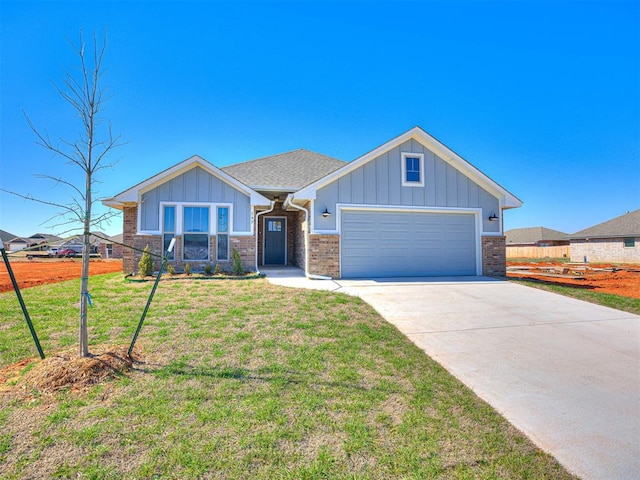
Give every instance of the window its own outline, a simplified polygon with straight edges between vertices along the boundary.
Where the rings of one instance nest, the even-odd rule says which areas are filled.
[[[227,261],[229,258],[229,207],[217,207],[217,261]]]
[[[175,235],[175,214],[176,206],[165,206],[163,210],[163,252],[166,252],[172,239]],[[173,251],[168,254],[168,260],[174,260],[174,255]]]
[[[424,154],[408,153],[404,152],[401,154],[402,174],[402,186],[424,186]]]
[[[635,238],[633,237],[627,237],[629,238],[624,238],[624,247],[631,247],[631,248],[635,247]]]
[[[283,222],[282,220],[269,220],[271,221],[267,222],[268,226],[268,231],[279,232],[283,231],[282,230],[282,226]]]
[[[209,207],[184,207],[183,212],[184,237],[183,242],[183,260],[209,260]]]

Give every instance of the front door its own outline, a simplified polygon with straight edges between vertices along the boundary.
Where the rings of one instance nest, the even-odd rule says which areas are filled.
[[[282,217],[264,217],[264,251],[263,265],[286,265],[286,218]]]

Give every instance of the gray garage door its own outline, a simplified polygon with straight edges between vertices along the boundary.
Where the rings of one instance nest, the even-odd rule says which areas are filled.
[[[476,275],[476,244],[475,219],[473,214],[453,214],[400,212],[354,211],[344,210],[341,217],[341,265],[343,278],[407,276],[425,276]]]

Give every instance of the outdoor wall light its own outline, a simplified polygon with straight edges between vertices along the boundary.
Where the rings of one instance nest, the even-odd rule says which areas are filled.
[[[329,217],[331,214],[328,210],[326,206],[325,208],[321,215],[325,218]]]
[[[495,213],[495,211],[491,211],[491,212],[488,218],[489,221],[494,221],[498,219],[498,217]]]

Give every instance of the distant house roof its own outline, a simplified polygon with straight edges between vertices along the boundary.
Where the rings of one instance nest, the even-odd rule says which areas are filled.
[[[512,229],[505,232],[506,240],[506,244],[534,244],[540,241],[553,241],[568,240],[568,234],[563,232],[539,226],[535,227]]]
[[[640,209],[638,209],[615,218],[577,232],[569,236],[571,239],[590,238],[628,237],[636,236],[640,236]]]
[[[30,236],[29,239],[37,240],[41,240],[45,242],[53,242],[57,241],[62,240],[61,237],[55,235],[42,233],[37,233]]]
[[[297,150],[223,167],[222,170],[254,190],[263,191],[283,191],[290,192],[295,191],[321,178],[343,166],[346,162],[324,155],[303,149]]]
[[[2,240],[2,242],[8,242],[13,239],[17,236],[13,234],[5,231],[4,230],[0,230],[0,240]]]

